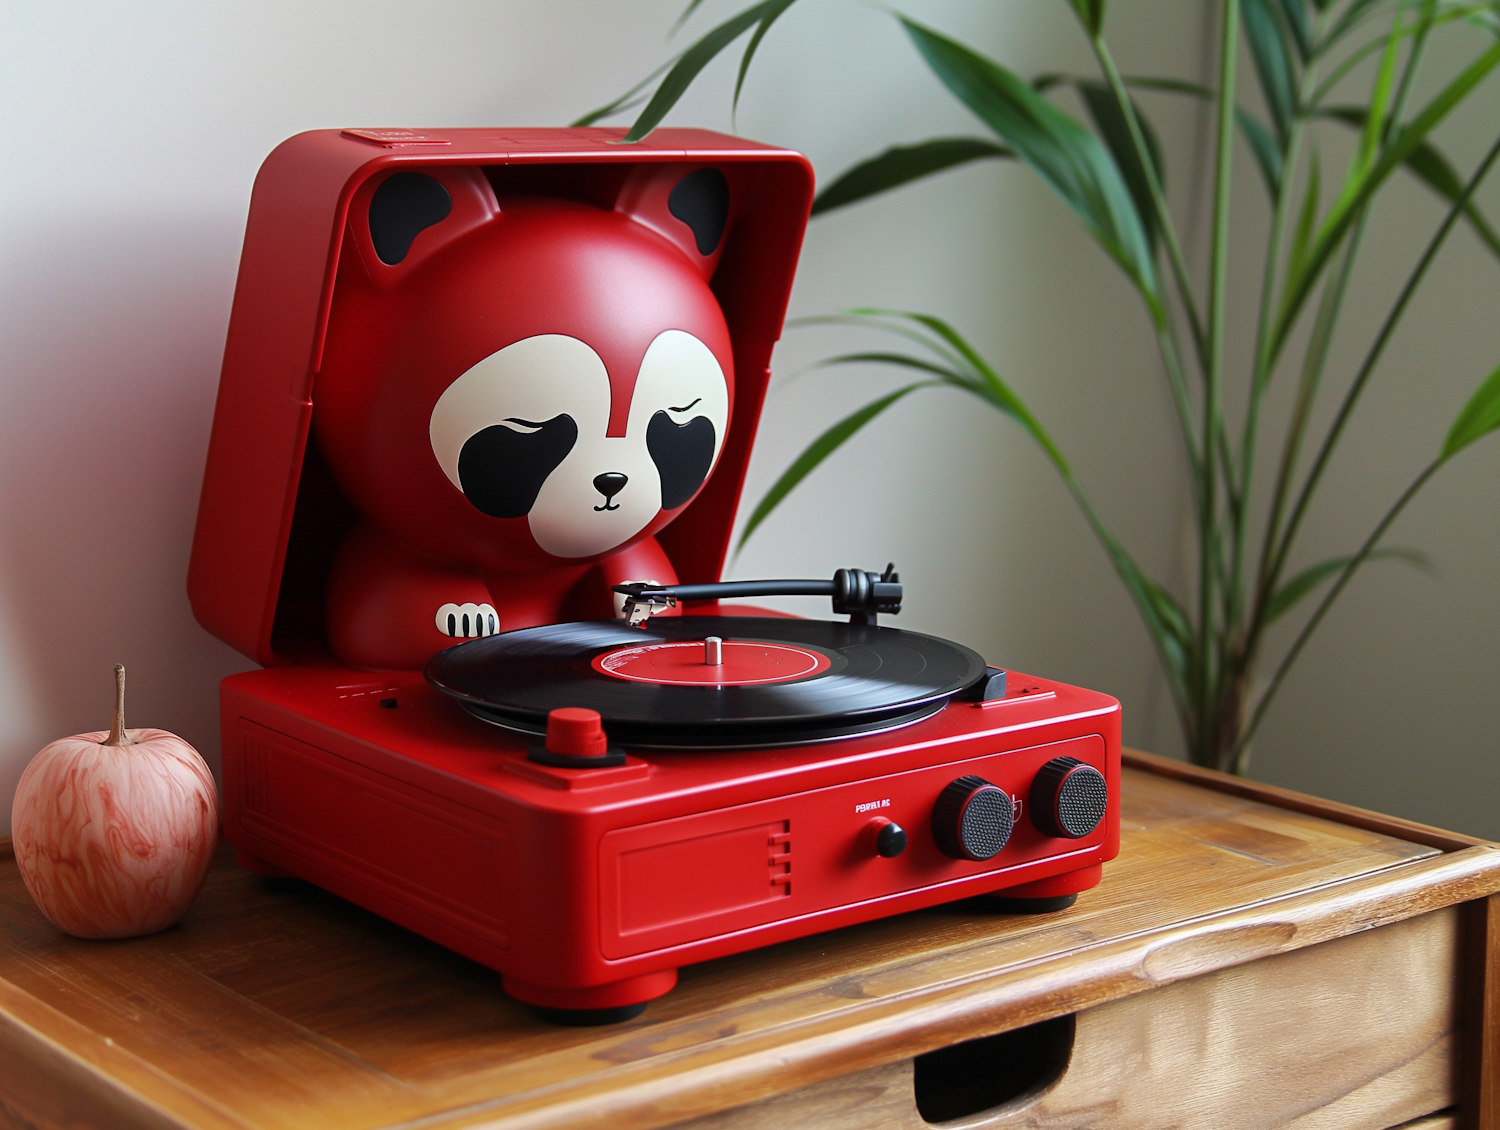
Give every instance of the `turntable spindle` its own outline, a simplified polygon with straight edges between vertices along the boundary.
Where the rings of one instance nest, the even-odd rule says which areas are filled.
[[[723,666],[722,637],[708,636],[705,640],[705,664],[712,666]]]

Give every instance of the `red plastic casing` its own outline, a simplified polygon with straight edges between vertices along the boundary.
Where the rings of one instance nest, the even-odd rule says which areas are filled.
[[[256,180],[231,320],[189,575],[189,598],[203,626],[266,668],[228,678],[221,686],[225,833],[250,867],[300,876],[501,972],[512,995],[546,1007],[596,1009],[635,1004],[671,989],[679,965],[988,891],[1043,898],[1090,888],[1119,847],[1119,703],[1106,695],[1011,673],[1009,698],[989,704],[953,702],[926,721],[884,734],[766,751],[633,752],[623,767],[558,769],[527,761],[525,741],[471,718],[411,672],[357,672],[329,658],[321,606],[334,546],[349,523],[349,505],[327,472],[304,459],[351,202],[370,179],[392,168],[473,167],[578,201],[609,193],[634,168],[651,162],[720,167],[736,186],[735,215],[711,284],[731,336],[734,410],[717,467],[701,491],[656,537],[683,583],[719,578],[812,196],[812,171],[801,155],[703,131],[659,130],[640,145],[620,145],[618,130],[313,131],[289,139],[269,156]],[[974,773],[1013,795],[1020,815],[1009,845],[988,862],[957,861],[939,853],[930,830],[932,802],[952,779]],[[1082,840],[1047,839],[1024,817],[1027,792],[1036,769],[1058,755],[1090,763],[1105,775],[1111,797],[1104,822]],[[905,827],[910,846],[895,859],[876,855],[872,837],[882,817]]]

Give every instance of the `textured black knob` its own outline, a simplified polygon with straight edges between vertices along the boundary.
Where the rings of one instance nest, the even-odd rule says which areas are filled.
[[[1073,758],[1058,757],[1043,766],[1034,779],[1029,798],[1033,823],[1047,836],[1066,838],[1082,838],[1095,830],[1105,815],[1108,798],[1108,790],[1105,778],[1097,769]]]
[[[887,822],[879,830],[876,836],[876,850],[878,855],[887,858],[894,858],[901,855],[906,849],[908,840],[907,833],[900,825],[893,822]]]
[[[1014,806],[1011,797],[1001,788],[977,776],[970,775],[956,779],[944,788],[934,807],[932,819],[933,835],[939,849],[953,858],[979,861],[991,859],[1005,847],[1014,826]]]

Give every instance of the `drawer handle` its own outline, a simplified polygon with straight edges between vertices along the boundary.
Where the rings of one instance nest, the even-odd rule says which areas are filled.
[[[1207,931],[1160,944],[1147,951],[1142,962],[1142,971],[1146,980],[1156,984],[1173,982],[1278,953],[1288,949],[1295,937],[1298,928],[1293,922],[1267,922]]]
[[[915,1106],[926,1123],[942,1123],[1004,1108],[1014,1109],[1041,1095],[1061,1078],[1070,1060],[1075,1034],[1075,1016],[1067,1015],[999,1034],[963,1042],[914,1057],[913,1083]]]

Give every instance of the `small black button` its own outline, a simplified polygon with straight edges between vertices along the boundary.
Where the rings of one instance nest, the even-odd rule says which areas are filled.
[[[876,848],[879,855],[886,858],[894,858],[902,854],[907,847],[908,837],[904,829],[898,824],[891,822],[884,825],[879,831],[876,838]]]
[[[392,696],[388,698],[382,698],[379,702],[379,707],[387,709],[396,709],[398,706],[398,700]]]

